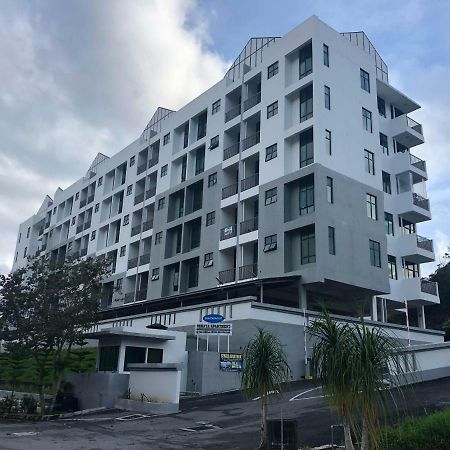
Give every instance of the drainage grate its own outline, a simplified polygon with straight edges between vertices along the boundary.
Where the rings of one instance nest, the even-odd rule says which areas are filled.
[[[123,421],[130,421],[142,419],[147,418],[152,416],[140,414],[131,414],[133,415],[129,415],[121,417],[116,418],[116,420]]]
[[[193,426],[192,427],[180,428],[180,430],[184,431],[193,432],[197,432],[212,431],[220,429],[220,427],[212,424],[203,423],[199,423],[199,425]]]

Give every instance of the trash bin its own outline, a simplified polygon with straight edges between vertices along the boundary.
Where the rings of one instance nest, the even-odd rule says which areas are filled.
[[[267,450],[298,450],[297,441],[297,424],[295,419],[279,419],[275,420],[269,420],[266,422],[267,430]],[[282,444],[281,435],[283,434],[283,446]],[[281,434],[282,429],[281,426],[283,426],[283,432]],[[282,421],[283,425],[280,425]]]

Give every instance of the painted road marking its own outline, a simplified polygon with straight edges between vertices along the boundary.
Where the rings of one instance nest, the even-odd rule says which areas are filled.
[[[15,432],[11,434],[18,437],[29,436],[34,436],[38,434],[38,432],[28,431],[30,432]]]
[[[293,401],[298,399],[298,397],[299,397],[310,392],[314,391],[318,389],[321,389],[320,385],[319,387],[313,388],[302,392],[296,395],[289,400],[289,401]],[[313,397],[308,397],[311,398],[315,398]]]
[[[277,392],[275,391],[270,391],[265,395],[269,395],[274,394]],[[259,396],[258,397],[251,399],[254,401],[258,400],[262,397]]]

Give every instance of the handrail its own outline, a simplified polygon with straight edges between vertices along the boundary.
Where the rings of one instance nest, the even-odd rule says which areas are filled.
[[[234,195],[237,194],[238,190],[238,183],[234,183],[234,184],[227,186],[222,189],[222,199],[225,199]]]
[[[246,100],[244,102],[244,111],[246,111],[253,107],[261,102],[261,94],[260,90],[257,94],[250,97]]]

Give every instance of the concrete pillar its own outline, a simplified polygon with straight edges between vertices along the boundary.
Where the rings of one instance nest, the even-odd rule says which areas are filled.
[[[124,364],[125,358],[125,354],[126,346],[121,343],[120,347],[119,348],[119,354],[117,371],[120,373],[123,373]]]
[[[304,286],[299,279],[298,286],[299,304],[299,308],[303,310],[304,308],[306,311],[307,307],[307,292]]]
[[[424,329],[426,328],[425,314],[424,307],[423,305],[418,307],[417,308],[418,327]]]
[[[371,311],[371,320],[374,321],[378,321],[378,300],[376,296],[373,296],[372,298]]]

